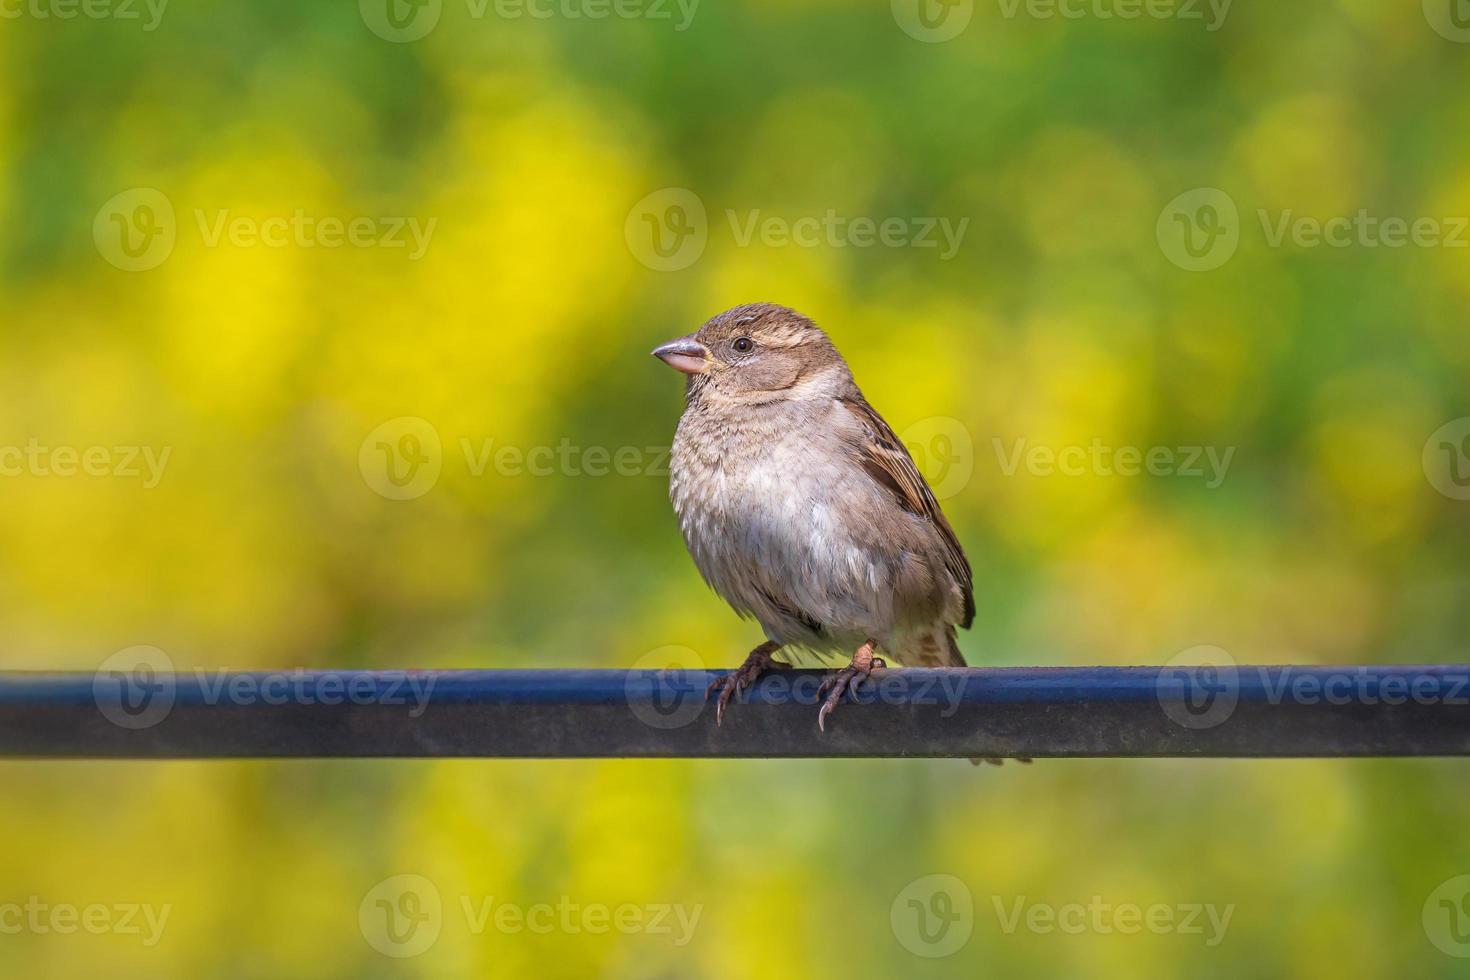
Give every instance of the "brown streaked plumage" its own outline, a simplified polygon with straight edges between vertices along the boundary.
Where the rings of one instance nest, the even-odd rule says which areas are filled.
[[[688,375],[686,407],[673,444],[670,493],[683,536],[702,576],[741,616],[756,618],[768,638],[736,672],[716,683],[719,719],[733,696],[774,663],[773,655],[785,645],[852,654],[852,663],[831,678],[817,721],[821,727],[844,692],[884,662],[878,652],[904,665],[962,666],[965,662],[955,641],[956,627],[970,627],[975,613],[972,572],[960,543],[907,449],[858,388],[845,361],[825,333],[805,316],[775,304],[750,304],[716,315],[695,333],[663,345],[653,354]]]

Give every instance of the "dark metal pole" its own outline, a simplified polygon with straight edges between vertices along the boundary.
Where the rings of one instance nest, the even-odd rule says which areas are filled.
[[[730,708],[720,728],[703,696],[713,672],[600,670],[358,671],[59,673],[0,672],[0,758],[471,757],[1271,757],[1470,756],[1470,665],[1322,667],[1118,667],[883,670],[832,715],[825,735],[816,728],[818,671],[779,671],[765,677]]]

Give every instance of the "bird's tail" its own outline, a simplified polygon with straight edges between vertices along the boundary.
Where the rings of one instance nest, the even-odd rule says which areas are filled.
[[[967,663],[957,644],[956,629],[953,625],[941,624],[912,643],[909,649],[900,654],[899,659],[905,664],[922,667],[965,667]]]
[[[968,665],[958,646],[955,627],[951,625],[946,627],[944,639],[947,645],[948,661],[947,666],[963,667]]]
[[[952,625],[943,625],[936,628],[916,645],[911,661],[915,666],[932,667],[965,667],[967,663],[957,644],[956,628]],[[988,764],[1001,765],[1003,760],[996,758],[981,757],[968,760],[974,765]],[[1029,763],[1031,759],[1022,757],[1016,760],[1023,763]]]

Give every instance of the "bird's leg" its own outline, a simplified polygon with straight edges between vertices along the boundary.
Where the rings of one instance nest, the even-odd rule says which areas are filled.
[[[722,724],[724,711],[732,698],[751,684],[764,672],[773,666],[773,655],[782,645],[773,641],[767,641],[754,649],[739,668],[733,672],[712,682],[706,691],[706,700],[718,691],[718,698],[716,704],[716,716],[717,726]]]
[[[875,643],[870,639],[856,651],[849,665],[826,678],[817,690],[818,698],[828,691],[818,714],[818,728],[825,732],[825,719],[832,712],[844,693],[856,694],[863,680],[867,678],[873,669],[887,667],[886,662],[875,655]]]

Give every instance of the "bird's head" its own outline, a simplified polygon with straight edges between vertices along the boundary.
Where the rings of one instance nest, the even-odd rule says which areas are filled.
[[[835,394],[852,381],[846,363],[825,333],[808,318],[786,307],[765,303],[737,306],[710,319],[696,332],[661,345],[651,353],[688,377],[689,398],[749,404]]]

